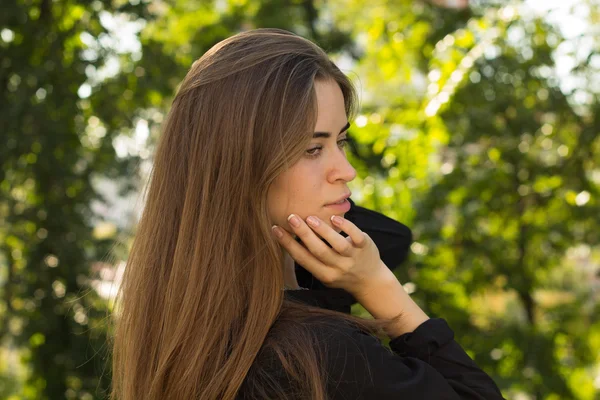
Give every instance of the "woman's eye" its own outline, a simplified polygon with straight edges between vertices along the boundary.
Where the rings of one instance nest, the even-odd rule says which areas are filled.
[[[309,156],[316,157],[320,154],[317,152],[323,148],[319,146],[308,150],[306,151]],[[349,140],[347,136],[346,138],[337,141],[339,147],[344,148],[347,146]]]

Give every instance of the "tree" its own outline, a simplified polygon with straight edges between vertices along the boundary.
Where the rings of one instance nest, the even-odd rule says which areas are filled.
[[[94,234],[96,220],[91,208],[93,199],[103,199],[92,183],[98,174],[113,180],[128,175],[135,168],[135,158],[116,158],[111,141],[127,123],[127,113],[133,109],[123,108],[113,102],[98,104],[90,94],[104,89],[102,81],[92,88],[89,83],[95,70],[104,67],[110,58],[119,56],[116,50],[104,42],[110,40],[103,22],[111,13],[120,13],[129,18],[147,17],[145,5],[116,7],[109,1],[82,2],[78,1],[53,2],[43,1],[20,1],[4,6],[0,18],[1,36],[0,71],[0,118],[3,122],[0,162],[0,258],[2,304],[0,330],[4,354],[10,359],[18,357],[27,368],[23,371],[13,365],[4,365],[5,382],[14,382],[12,386],[0,388],[3,399],[10,395],[25,399],[91,398],[102,397],[109,380],[104,373],[105,360],[99,356],[105,349],[107,303],[90,290],[89,279],[92,263],[105,257],[113,241]],[[100,119],[97,115],[113,115],[111,119]]]
[[[109,382],[106,338],[110,305],[91,290],[92,282],[113,250],[112,245],[120,234],[127,234],[127,226],[109,228],[93,206],[110,203],[98,187],[97,182],[114,181],[123,195],[137,188],[139,165],[149,159],[150,150],[129,145],[139,133],[147,130],[155,136],[170,99],[192,62],[217,42],[249,26],[271,26],[300,31],[334,50],[350,44],[352,38],[334,28],[322,29],[315,25],[320,13],[311,1],[291,5],[278,1],[257,1],[228,5],[222,10],[213,2],[68,1],[60,2],[23,0],[6,7],[1,15],[0,92],[2,131],[0,186],[0,259],[2,305],[0,309],[2,352],[11,358],[20,357],[26,371],[13,370],[11,365],[1,365],[0,395],[26,399],[105,398]],[[130,48],[116,36],[128,29],[144,30],[139,36],[141,48]]]
[[[353,131],[360,175],[355,193],[364,193],[363,205],[381,210],[412,224],[416,238],[414,266],[397,271],[399,277],[429,314],[447,318],[463,344],[483,368],[494,376],[508,399],[524,393],[539,399],[594,399],[594,376],[587,371],[600,361],[598,303],[589,281],[598,278],[568,255],[595,250],[600,238],[595,227],[598,213],[598,164],[600,147],[597,93],[594,89],[589,58],[597,54],[593,47],[586,61],[578,65],[588,97],[565,91],[555,73],[557,48],[568,41],[542,18],[528,15],[525,8],[517,5],[476,7],[451,11],[416,2],[371,3],[335,2],[340,26],[351,23],[366,52],[356,69],[367,92],[359,127]],[[597,15],[597,8],[590,6],[590,15]],[[577,98],[592,99],[585,105]]]
[[[0,16],[0,111],[4,147],[0,147],[0,305],[2,355],[19,355],[27,373],[16,376],[11,364],[0,364],[0,396],[27,399],[104,398],[109,382],[106,338],[110,304],[91,290],[91,280],[119,237],[127,244],[129,226],[108,224],[96,206],[111,203],[96,182],[112,181],[125,194],[138,188],[140,169],[151,161],[152,145],[177,86],[191,64],[215,43],[241,30],[258,27],[278,27],[298,33],[322,45],[355,80],[362,91],[362,112],[351,129],[350,157],[359,174],[352,184],[356,202],[409,224],[415,230],[414,263],[397,268],[397,276],[430,315],[447,318],[462,345],[499,384],[508,399],[522,393],[538,399],[595,399],[591,368],[600,362],[600,330],[598,300],[590,289],[600,237],[593,227],[598,214],[599,88],[594,85],[596,41],[573,71],[583,83],[569,91],[553,73],[557,53],[569,41],[544,19],[522,13],[523,7],[479,1],[469,8],[446,9],[441,1],[396,0],[392,2],[353,0],[283,2],[279,0],[212,2],[175,0],[168,2],[19,0]],[[598,22],[598,6],[590,0],[587,15],[591,24]],[[115,40],[132,28],[139,41]],[[126,258],[127,245],[117,250]],[[148,135],[148,144],[135,147]],[[591,268],[580,267],[585,257]],[[366,313],[358,305],[353,312]]]

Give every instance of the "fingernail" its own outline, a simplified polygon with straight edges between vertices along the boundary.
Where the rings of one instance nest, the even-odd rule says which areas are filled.
[[[288,218],[289,223],[294,227],[296,227],[296,228],[300,226],[300,220],[294,214],[290,214],[290,215]]]
[[[336,225],[341,225],[343,221],[339,216],[333,215],[331,217],[331,221]]]
[[[278,238],[282,238],[283,236],[283,234],[280,228],[275,225],[272,226],[272,231]]]
[[[315,227],[319,226],[319,222],[315,217],[311,216],[310,215],[307,219],[308,224],[314,227]]]

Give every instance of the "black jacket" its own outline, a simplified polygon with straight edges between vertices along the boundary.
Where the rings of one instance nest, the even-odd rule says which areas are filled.
[[[327,372],[328,380],[327,392],[330,400],[467,400],[503,400],[502,394],[492,379],[483,371],[474,362],[454,339],[454,333],[444,319],[433,318],[421,324],[416,330],[392,339],[389,343],[392,352],[382,344],[378,338],[351,326],[334,321],[330,323],[314,325],[315,333],[319,339],[326,342],[326,364],[324,368]],[[343,297],[332,297],[329,290],[287,290],[284,295],[286,299],[330,309],[339,309]],[[271,359],[272,366],[271,374],[285,386],[287,378],[282,374],[283,368]]]
[[[454,333],[443,319],[430,319],[419,326],[415,331],[392,339],[389,344],[392,351],[382,345],[379,339],[352,326],[337,322],[314,324],[316,336],[326,342],[326,368],[328,379],[327,391],[330,400],[349,400],[353,399],[378,400],[448,400],[469,399],[490,400],[503,399],[499,389],[490,377],[478,367],[454,339]],[[405,226],[381,214],[355,205],[351,200],[351,209],[345,216],[371,237],[378,247],[382,260],[390,269],[394,269],[406,258],[412,239],[411,231]],[[299,285],[310,290],[286,290],[285,299],[350,314],[350,306],[357,301],[343,289],[331,289],[326,287],[297,263],[296,272]],[[270,367],[269,375],[285,384],[282,366],[273,358],[267,363]]]

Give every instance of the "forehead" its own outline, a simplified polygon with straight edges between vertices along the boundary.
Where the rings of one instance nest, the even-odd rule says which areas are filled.
[[[347,120],[345,108],[344,98],[341,90],[337,82],[328,80],[326,81],[315,81],[315,91],[317,99],[318,111],[318,115],[315,130],[331,131],[334,130],[334,134],[337,134],[340,128],[345,125]]]

